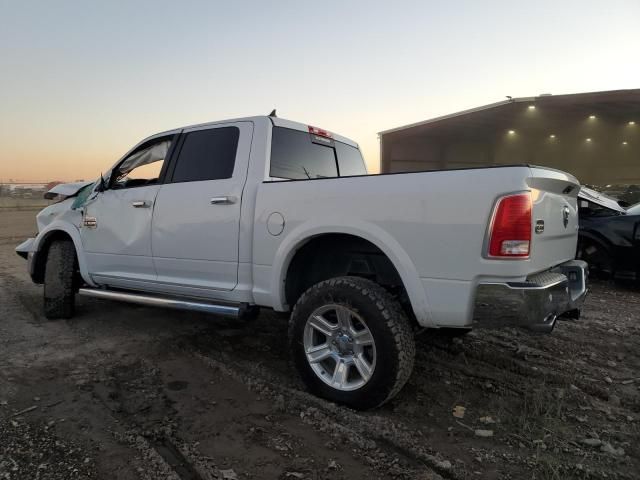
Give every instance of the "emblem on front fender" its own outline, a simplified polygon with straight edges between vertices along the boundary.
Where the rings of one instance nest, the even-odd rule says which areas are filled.
[[[96,228],[97,226],[97,219],[94,217],[88,217],[88,216],[84,218],[83,225],[88,228]]]
[[[563,222],[564,228],[567,228],[569,222],[570,210],[566,205],[563,209]]]

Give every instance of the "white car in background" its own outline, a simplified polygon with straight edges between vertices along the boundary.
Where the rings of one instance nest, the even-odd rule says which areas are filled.
[[[289,340],[293,359],[307,388],[322,397],[357,408],[377,407],[397,394],[411,374],[415,350],[413,335],[415,328],[467,330],[475,326],[518,326],[549,333],[561,315],[577,317],[586,292],[586,263],[574,260],[578,230],[577,203],[579,184],[575,178],[561,171],[524,165],[368,176],[358,146],[348,138],[317,128],[267,115],[186,127],[154,135],[139,143],[98,180],[89,184],[60,185],[51,191],[66,198],[37,214],[38,235],[16,248],[27,259],[33,282],[44,283],[44,307],[47,318],[71,318],[76,294],[242,317],[262,307],[290,313]]]

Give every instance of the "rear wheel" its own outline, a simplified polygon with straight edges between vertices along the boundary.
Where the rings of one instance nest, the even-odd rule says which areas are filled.
[[[294,362],[305,384],[312,393],[330,400],[361,410],[378,406],[394,397],[406,383],[412,371],[415,353],[415,346],[411,326],[400,305],[387,291],[372,281],[357,277],[339,277],[318,283],[305,292],[296,304],[291,317],[289,330],[290,344]]]
[[[77,262],[75,248],[73,244],[70,240],[56,240],[51,245],[48,251],[45,268],[44,285],[44,311],[46,318],[51,319],[63,318],[67,319],[73,316],[75,309],[75,286],[74,281],[76,276]]]

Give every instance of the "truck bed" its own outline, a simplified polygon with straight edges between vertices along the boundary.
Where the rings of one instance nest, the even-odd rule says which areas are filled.
[[[527,276],[547,270],[574,257],[577,237],[577,180],[568,174],[549,169],[521,165],[455,170],[390,174],[342,178],[265,182],[259,186],[256,203],[253,259],[259,273],[254,280],[275,281],[269,271],[273,268],[279,269],[279,251],[284,251],[309,237],[331,231],[362,237],[378,246],[395,264],[410,296],[417,316],[433,326],[462,326],[471,323],[471,305],[476,285],[481,281],[525,281]],[[531,256],[526,259],[489,259],[484,254],[488,226],[496,202],[502,195],[529,190],[534,192],[533,218],[546,219],[548,227],[544,235],[532,235]],[[286,234],[274,236],[264,226],[273,212],[279,212],[286,224]],[[568,225],[562,226],[562,211],[566,207],[569,211]],[[255,290],[270,290],[267,286],[257,284]]]

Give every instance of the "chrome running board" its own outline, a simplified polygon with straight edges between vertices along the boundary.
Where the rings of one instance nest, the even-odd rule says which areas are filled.
[[[78,292],[80,295],[109,300],[116,300],[148,306],[169,308],[173,309],[195,311],[237,318],[241,313],[241,305],[236,306],[215,304],[199,300],[170,298],[155,296],[151,294],[133,293],[118,291],[100,289],[84,288],[80,288]]]

